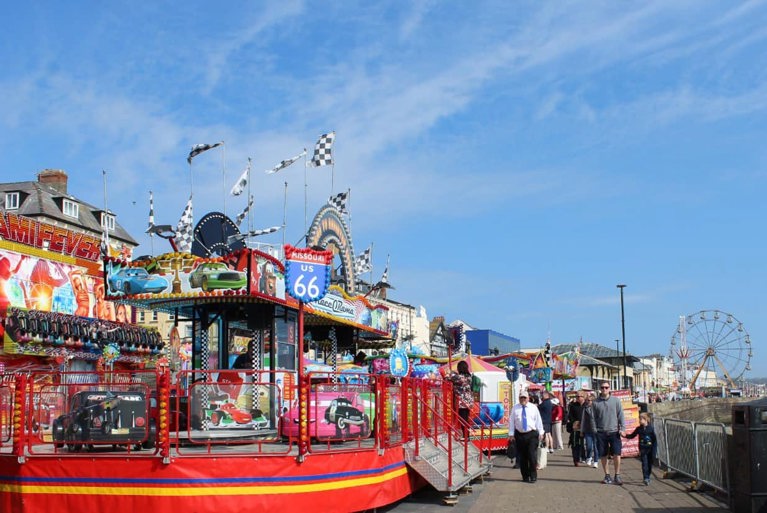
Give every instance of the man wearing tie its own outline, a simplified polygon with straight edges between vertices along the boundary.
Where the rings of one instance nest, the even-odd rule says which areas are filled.
[[[517,460],[524,482],[536,483],[537,479],[537,446],[544,436],[543,424],[537,405],[529,403],[529,396],[527,390],[522,390],[519,395],[519,403],[512,408],[509,426],[509,436],[514,436],[517,449]]]

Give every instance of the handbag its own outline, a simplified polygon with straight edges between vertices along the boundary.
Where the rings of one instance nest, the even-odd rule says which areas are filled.
[[[537,469],[539,470],[544,469],[547,465],[547,461],[548,451],[543,442],[542,441],[537,450]]]
[[[514,460],[516,457],[517,450],[516,449],[516,444],[515,439],[514,437],[510,437],[508,438],[507,449],[506,454],[509,459]]]

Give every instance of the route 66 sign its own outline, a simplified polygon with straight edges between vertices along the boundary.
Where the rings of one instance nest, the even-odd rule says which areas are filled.
[[[316,301],[324,297],[330,283],[330,273],[333,256],[331,251],[323,250],[319,251],[308,248],[297,248],[285,244],[286,269],[285,273],[286,287],[290,296],[305,303]]]

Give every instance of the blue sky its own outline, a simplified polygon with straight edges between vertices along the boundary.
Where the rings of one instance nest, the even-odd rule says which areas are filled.
[[[287,180],[287,242],[298,242],[304,231],[305,190],[310,218],[331,193],[331,168],[310,169],[306,189],[300,163],[274,176],[261,172],[313,145],[320,133],[336,130],[333,193],[351,188],[351,225],[356,253],[374,243],[374,274],[380,274],[389,253],[393,300],[426,307],[429,316],[442,315],[520,338],[524,347],[540,346],[550,334],[554,344],[584,340],[612,347],[621,336],[619,283],[625,283],[626,349],[634,354],[667,353],[679,316],[713,308],[731,313],[742,322],[753,343],[752,376],[767,376],[765,300],[765,213],[767,100],[767,4],[760,2],[435,2],[277,2],[96,2],[17,2],[5,7],[6,27],[0,50],[0,171],[3,181],[31,180],[44,168],[62,168],[70,174],[70,191],[95,205],[103,205],[102,169],[108,173],[108,205],[142,245],[137,254],[150,253],[146,229],[149,189],[154,192],[156,222],[176,224],[188,197],[190,181],[186,157],[192,144],[226,141],[226,151],[213,150],[194,160],[195,216],[225,208],[232,217],[244,207],[244,198],[225,197],[250,156],[253,160],[254,228],[281,224]],[[280,233],[264,237],[263,242],[281,243]],[[154,241],[155,254],[166,250],[164,243]]]

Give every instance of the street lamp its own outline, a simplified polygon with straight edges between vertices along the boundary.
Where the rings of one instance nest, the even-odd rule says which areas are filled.
[[[620,367],[618,365],[618,387],[615,388],[622,388],[622,384],[620,371]],[[615,339],[616,345],[616,355],[620,355],[619,345],[618,345],[620,340],[619,339]],[[625,368],[624,371],[625,373]]]
[[[624,284],[619,284],[615,286],[620,289],[621,315],[622,336],[623,344],[623,357],[624,379],[627,379],[627,361],[626,356],[625,333],[625,328],[624,305],[624,293],[623,289],[627,286]],[[631,395],[633,396],[633,372],[632,375],[632,380],[629,382],[630,384]]]

